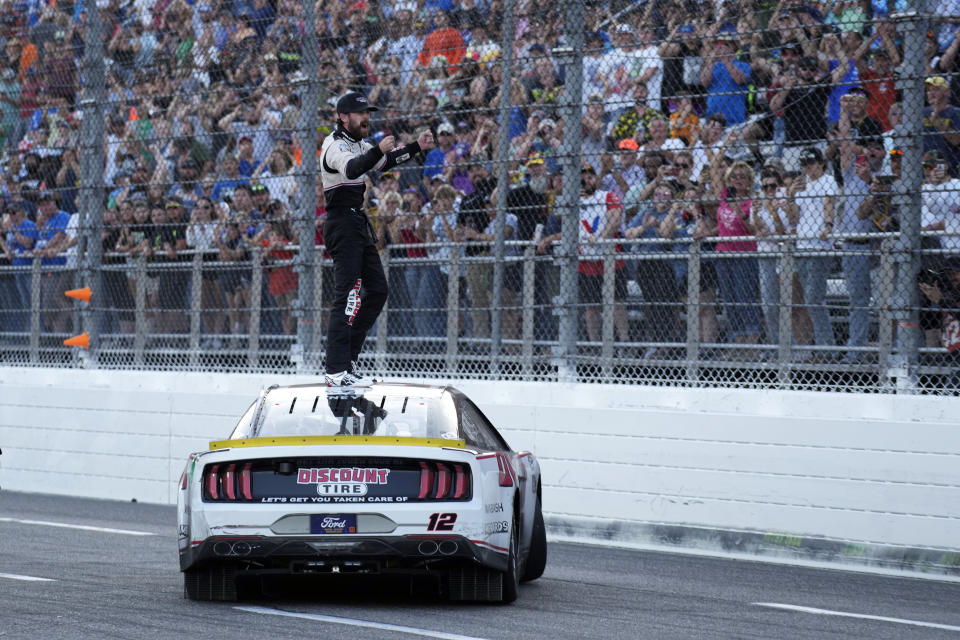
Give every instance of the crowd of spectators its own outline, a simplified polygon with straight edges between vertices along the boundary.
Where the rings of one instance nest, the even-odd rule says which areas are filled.
[[[400,261],[390,274],[390,334],[446,337],[449,282],[459,276],[464,315],[456,320],[460,334],[483,339],[490,335],[492,264],[462,260],[459,274],[450,274],[451,251],[465,258],[488,255],[505,190],[504,237],[550,254],[560,239],[559,199],[565,128],[581,127],[582,158],[580,295],[585,338],[599,340],[600,314],[612,313],[617,339],[676,344],[685,335],[680,310],[687,291],[686,253],[691,241],[705,239],[699,285],[701,342],[777,343],[780,239],[794,234],[801,252],[793,287],[793,342],[830,348],[845,340],[840,356],[858,362],[869,339],[871,232],[893,229],[898,215],[888,196],[899,179],[903,37],[890,17],[899,1],[839,0],[835,2],[687,0],[589,2],[585,5],[582,104],[579,122],[566,122],[562,108],[567,72],[553,51],[564,43],[563,12],[548,3],[517,0],[512,69],[504,74],[502,0],[317,0],[315,25],[306,25],[300,0],[100,0],[98,6],[106,66],[104,259],[113,331],[130,334],[135,287],[144,285],[155,332],[184,333],[190,297],[201,296],[205,347],[239,346],[250,322],[253,253],[263,260],[261,306],[274,311],[270,331],[293,333],[295,215],[303,201],[298,175],[309,146],[298,132],[304,100],[303,35],[316,29],[319,59],[317,148],[335,124],[335,99],[348,90],[364,92],[378,107],[371,130],[409,142],[424,117],[436,133],[439,146],[418,160],[376,178],[368,190],[380,250]],[[21,268],[41,256],[43,331],[66,332],[71,318],[59,294],[74,284],[80,191],[79,135],[88,3],[1,1],[0,10],[0,133],[4,213],[0,260]],[[955,0],[931,0],[925,59],[923,228],[942,233],[927,245],[956,249],[960,202],[955,176],[960,165],[960,4]],[[24,331],[32,292],[29,270],[0,277],[1,331]],[[520,336],[521,244],[507,244],[502,323],[505,338]],[[555,337],[555,319],[547,308],[559,285],[554,266],[544,259],[536,265],[536,338]],[[841,272],[851,299],[849,338],[835,335],[827,309],[826,281]],[[613,309],[602,308],[603,254],[617,251]],[[643,293],[643,324],[637,331],[626,319],[631,279]],[[188,264],[195,250],[204,252],[203,290],[192,291]],[[508,142],[508,184],[498,185],[502,131]],[[146,255],[148,283],[138,282],[130,264]],[[317,244],[322,243],[323,193],[317,180]],[[502,91],[508,91],[509,111],[500,113]]]

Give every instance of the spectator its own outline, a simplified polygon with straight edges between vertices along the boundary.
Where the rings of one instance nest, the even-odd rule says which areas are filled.
[[[15,297],[11,293],[8,303],[12,312],[6,325],[8,331],[26,331],[28,327],[29,312],[31,305],[31,274],[28,268],[32,263],[31,252],[40,236],[36,226],[27,216],[26,208],[19,202],[13,202],[8,205],[3,217],[2,231],[4,235],[4,251],[12,267],[21,267],[13,274]]]
[[[109,315],[106,330],[113,329],[111,321],[114,315],[120,333],[128,336],[134,333],[134,309],[135,305],[122,264],[126,264],[125,256],[117,254],[117,247],[124,232],[124,225],[119,218],[117,209],[105,209],[103,215],[103,227],[101,234],[102,265],[111,265],[102,271],[104,293],[108,301]],[[127,202],[127,209],[132,210],[132,206]],[[117,344],[115,339],[112,344]]]
[[[607,133],[608,125],[606,121],[605,106],[602,97],[598,94],[592,94],[589,98],[583,115],[581,119],[582,131],[582,151],[584,162],[593,166],[599,166],[601,162],[601,157],[607,150]]]
[[[873,175],[882,171],[886,155],[880,137],[864,140],[862,146],[855,143],[851,138],[848,121],[850,116],[846,111],[841,113],[839,124],[839,137],[841,141],[840,166],[842,178],[843,209],[836,228],[842,234],[867,234],[875,229],[861,206],[868,194]],[[852,349],[844,354],[843,361],[848,364],[855,364],[863,361],[865,353],[857,349],[866,347],[869,330],[869,311],[871,292],[870,267],[871,256],[865,251],[869,248],[870,240],[862,236],[857,238],[848,237],[843,240],[844,255],[840,258],[850,300],[849,329],[847,347]]]
[[[436,175],[443,173],[446,167],[446,160],[448,155],[453,149],[456,140],[454,126],[448,122],[443,122],[436,128],[438,146],[429,151],[426,155],[425,165],[423,173],[425,183]]]
[[[751,75],[749,64],[736,60],[734,56],[736,42],[728,35],[721,33],[715,37],[711,56],[705,57],[699,81],[707,89],[706,114],[720,113],[724,115],[729,126],[746,122],[746,91]]]
[[[450,257],[452,251],[461,249],[448,245],[429,249],[428,255],[433,263],[423,275],[417,292],[415,305],[422,315],[421,324],[423,331],[418,330],[418,335],[428,337],[438,337],[446,335],[447,329],[444,320],[447,316],[448,306],[447,293],[450,279],[460,277],[461,273],[451,273]],[[447,184],[442,184],[437,188],[427,214],[420,222],[423,226],[423,241],[429,243],[451,243],[455,241],[455,231],[457,224],[457,192]],[[462,261],[460,270],[464,271]]]
[[[249,261],[249,248],[243,237],[240,215],[234,213],[217,230],[215,241],[219,254],[220,261],[237,264],[224,268],[220,275],[220,282],[227,305],[229,320],[233,335],[228,344],[229,349],[238,349],[241,345],[241,337],[246,332],[245,321],[249,313],[251,292],[251,270],[249,265],[243,265]]]
[[[765,337],[768,344],[779,344],[779,309],[780,305],[779,268],[779,241],[766,239],[770,236],[784,236],[791,232],[793,226],[790,222],[785,199],[786,194],[780,173],[773,168],[763,168],[760,178],[762,197],[755,198],[752,202],[750,224],[757,236],[758,274],[760,297],[765,324]]]
[[[717,260],[716,268],[720,293],[723,300],[725,314],[730,324],[730,338],[737,344],[757,344],[761,330],[758,303],[758,266],[754,255],[757,250],[756,241],[747,239],[717,242],[716,252],[735,255]],[[711,180],[715,195],[720,200],[716,215],[718,235],[722,237],[753,236],[754,232],[750,225],[750,214],[754,192],[754,172],[745,162],[735,162],[725,170],[720,166],[713,167],[715,175]]]
[[[203,349],[220,349],[224,346],[218,335],[226,332],[226,317],[222,310],[225,306],[220,285],[220,272],[209,264],[218,260],[216,238],[219,222],[214,216],[214,206],[210,198],[200,197],[191,212],[190,223],[186,230],[186,244],[189,249],[203,252],[202,260],[204,264],[202,271],[201,294],[202,328],[204,335],[200,345]]]
[[[63,253],[71,242],[66,232],[71,220],[70,214],[59,209],[53,193],[45,190],[39,195],[37,207],[37,240],[34,246],[33,256],[41,256],[41,267],[43,271],[41,286],[41,308],[44,312],[43,317],[43,327],[45,331],[57,333],[67,333],[70,328],[69,302],[62,293],[73,286],[73,274],[66,270],[67,258]]]
[[[635,140],[628,138],[619,142],[617,151],[611,154],[605,154],[603,158],[601,186],[604,190],[614,193],[619,202],[625,202],[625,196],[632,186],[643,179],[643,169],[638,165],[639,146]]]
[[[579,301],[585,305],[585,324],[588,337],[593,343],[600,340],[602,289],[604,266],[603,257],[612,251],[619,253],[619,249],[609,245],[596,245],[597,241],[613,239],[619,235],[622,218],[622,204],[611,191],[599,190],[599,179],[594,168],[585,164],[581,172],[582,185],[580,202],[579,253],[587,259],[579,261]],[[626,341],[630,338],[624,301],[627,289],[624,260],[616,260],[613,308],[613,320],[619,340]]]
[[[649,121],[648,128],[648,135],[646,143],[641,148],[641,152],[645,154],[654,151],[660,152],[666,157],[668,161],[672,161],[675,152],[685,148],[684,144],[679,139],[670,137],[668,120],[662,116],[656,116]]]
[[[832,258],[827,252],[833,247],[829,238],[834,232],[835,203],[840,191],[832,175],[826,172],[826,163],[820,150],[815,147],[808,147],[799,158],[806,178],[795,181],[788,196],[792,199],[798,210],[796,215],[798,240],[796,246],[799,251],[819,253],[796,258],[796,268],[803,288],[805,304],[813,325],[814,345],[831,348],[813,357],[816,359],[832,359],[835,340],[826,304],[826,285]]]
[[[466,51],[466,44],[460,31],[453,27],[449,16],[446,11],[439,10],[434,13],[433,20],[435,28],[427,34],[421,51],[417,58],[417,62],[424,67],[428,67],[436,56],[442,56],[449,72],[453,74],[457,71]]]
[[[264,229],[258,236],[259,244],[264,250],[264,261],[267,265],[267,291],[281,312],[281,326],[283,334],[289,336],[296,334],[296,319],[293,314],[293,302],[297,295],[298,285],[298,277],[293,268],[294,251],[288,247],[294,242],[294,235],[287,220],[280,217],[269,219]]]
[[[693,110],[693,97],[687,94],[681,94],[672,102],[673,106],[670,117],[669,124],[670,137],[683,141],[686,146],[693,147],[700,136],[699,119]]]
[[[676,281],[671,261],[666,259],[666,255],[673,252],[673,244],[646,243],[633,246],[633,252],[651,259],[637,260],[636,280],[643,294],[644,340],[648,342],[673,342],[679,340],[679,309],[676,303],[680,297],[676,285]],[[640,212],[629,221],[625,234],[626,239],[642,239],[673,238],[675,217],[670,217],[675,205],[674,198],[676,194],[670,182],[664,180],[654,186],[652,201],[641,202]],[[662,357],[665,351],[650,346],[644,354],[645,358]]]
[[[705,126],[700,129],[700,136],[693,146],[692,152],[694,164],[691,174],[691,179],[700,182],[702,172],[714,162],[720,160],[718,153],[720,149],[726,126],[726,118],[722,114],[716,113],[707,117]]]
[[[823,152],[826,148],[827,123],[824,112],[834,77],[828,74],[817,76],[817,60],[811,57],[802,57],[795,70],[787,69],[779,80],[780,88],[770,99],[770,109],[776,112],[783,111],[785,140],[783,151],[783,160],[786,170],[795,172],[799,167],[799,159],[803,149],[809,146],[815,146]]]
[[[880,123],[882,130],[887,131],[893,126],[889,120],[889,112],[893,104],[897,101],[896,76],[895,69],[900,63],[900,56],[894,41],[894,29],[892,24],[884,22],[876,26],[876,36],[873,40],[880,39],[881,48],[874,49],[870,55],[872,64],[868,66],[864,54],[858,48],[855,60],[861,85],[865,89],[867,97],[867,115]]]
[[[923,153],[934,150],[940,151],[951,167],[957,167],[960,163],[960,108],[948,103],[949,95],[949,84],[943,76],[934,76],[925,79],[926,94],[929,105],[924,108],[923,131]]]
[[[222,166],[222,173],[219,175],[210,195],[211,199],[216,203],[224,201],[229,204],[232,200],[234,192],[237,187],[249,184],[249,180],[239,174],[239,161],[234,155],[228,155],[223,159]]]
[[[480,338],[489,338],[490,320],[489,315],[492,311],[493,274],[494,266],[491,261],[468,265],[467,280],[470,293],[471,309],[470,317],[474,336]],[[520,328],[519,301],[518,294],[522,287],[521,266],[519,262],[507,262],[504,266],[504,272],[501,323],[504,339],[515,339],[519,337]],[[493,243],[496,239],[495,221],[497,216],[496,200],[497,194],[495,189],[489,196],[485,213],[487,221],[483,229],[478,231],[474,225],[482,221],[482,217],[473,216],[472,223],[457,227],[458,232],[457,236],[461,241],[488,243],[483,252],[474,255],[490,255],[489,243]],[[507,210],[504,225],[504,240],[508,242],[517,239],[517,215]],[[504,258],[516,257],[519,253],[516,246],[509,245],[504,248]]]
[[[645,141],[648,136],[648,124],[654,117],[663,117],[662,113],[648,104],[648,92],[646,84],[638,82],[634,85],[633,94],[633,108],[627,110],[618,117],[613,127],[612,139],[616,143],[625,138],[632,138],[638,141]]]
[[[154,220],[155,224],[152,246],[154,257],[158,262],[167,263],[165,268],[158,270],[158,302],[163,332],[184,333],[188,330],[185,322],[190,279],[190,273],[182,265],[191,259],[187,253],[185,206],[179,200],[169,199],[164,206],[165,217],[159,220]]]
[[[394,260],[408,258],[408,253],[405,247],[409,238],[403,229],[411,229],[415,222],[413,217],[404,215],[401,195],[395,191],[389,191],[380,198],[377,214],[377,250],[381,252],[389,252],[389,269],[387,275],[389,296],[388,301],[388,336],[413,335],[413,301],[408,288],[405,270],[408,266],[403,262],[395,263]]]
[[[948,219],[955,217],[960,209],[960,180],[951,177],[952,169],[941,152],[935,150],[926,152],[923,157],[924,184],[921,189],[922,193],[921,225],[924,231],[944,231]],[[940,248],[940,243],[937,238],[924,238],[924,248]]]

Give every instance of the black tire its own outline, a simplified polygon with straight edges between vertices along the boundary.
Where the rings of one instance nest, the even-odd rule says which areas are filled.
[[[526,582],[534,580],[542,576],[547,562],[547,544],[545,524],[543,518],[540,499],[538,499],[536,506],[529,550],[520,582]]]
[[[506,571],[502,572],[502,591],[501,602],[505,604],[512,603],[517,599],[519,592],[520,561],[519,556],[520,543],[519,528],[519,519],[514,514],[511,526],[511,533],[508,557],[508,566]]]
[[[228,565],[214,565],[201,568],[194,567],[184,571],[184,594],[187,599],[198,601],[225,601],[232,602],[238,599],[235,577],[233,567]]]

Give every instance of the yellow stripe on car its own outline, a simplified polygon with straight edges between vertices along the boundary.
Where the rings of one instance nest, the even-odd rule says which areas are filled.
[[[341,436],[292,436],[264,437],[230,440],[211,441],[209,445],[210,450],[219,450],[243,447],[288,446],[299,445],[375,445],[465,448],[465,441],[460,439],[422,438],[383,436],[366,436],[345,435]]]

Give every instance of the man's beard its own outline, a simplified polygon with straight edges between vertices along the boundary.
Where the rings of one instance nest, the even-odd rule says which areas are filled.
[[[582,183],[581,190],[584,195],[589,196],[593,195],[597,190],[598,187],[592,183]]]
[[[346,131],[353,139],[357,140],[361,140],[366,137],[369,131],[369,123],[361,123],[354,127],[349,127],[349,125],[345,127]]]
[[[546,193],[549,183],[549,177],[545,175],[533,176],[529,178],[529,186],[534,193],[542,194]]]

